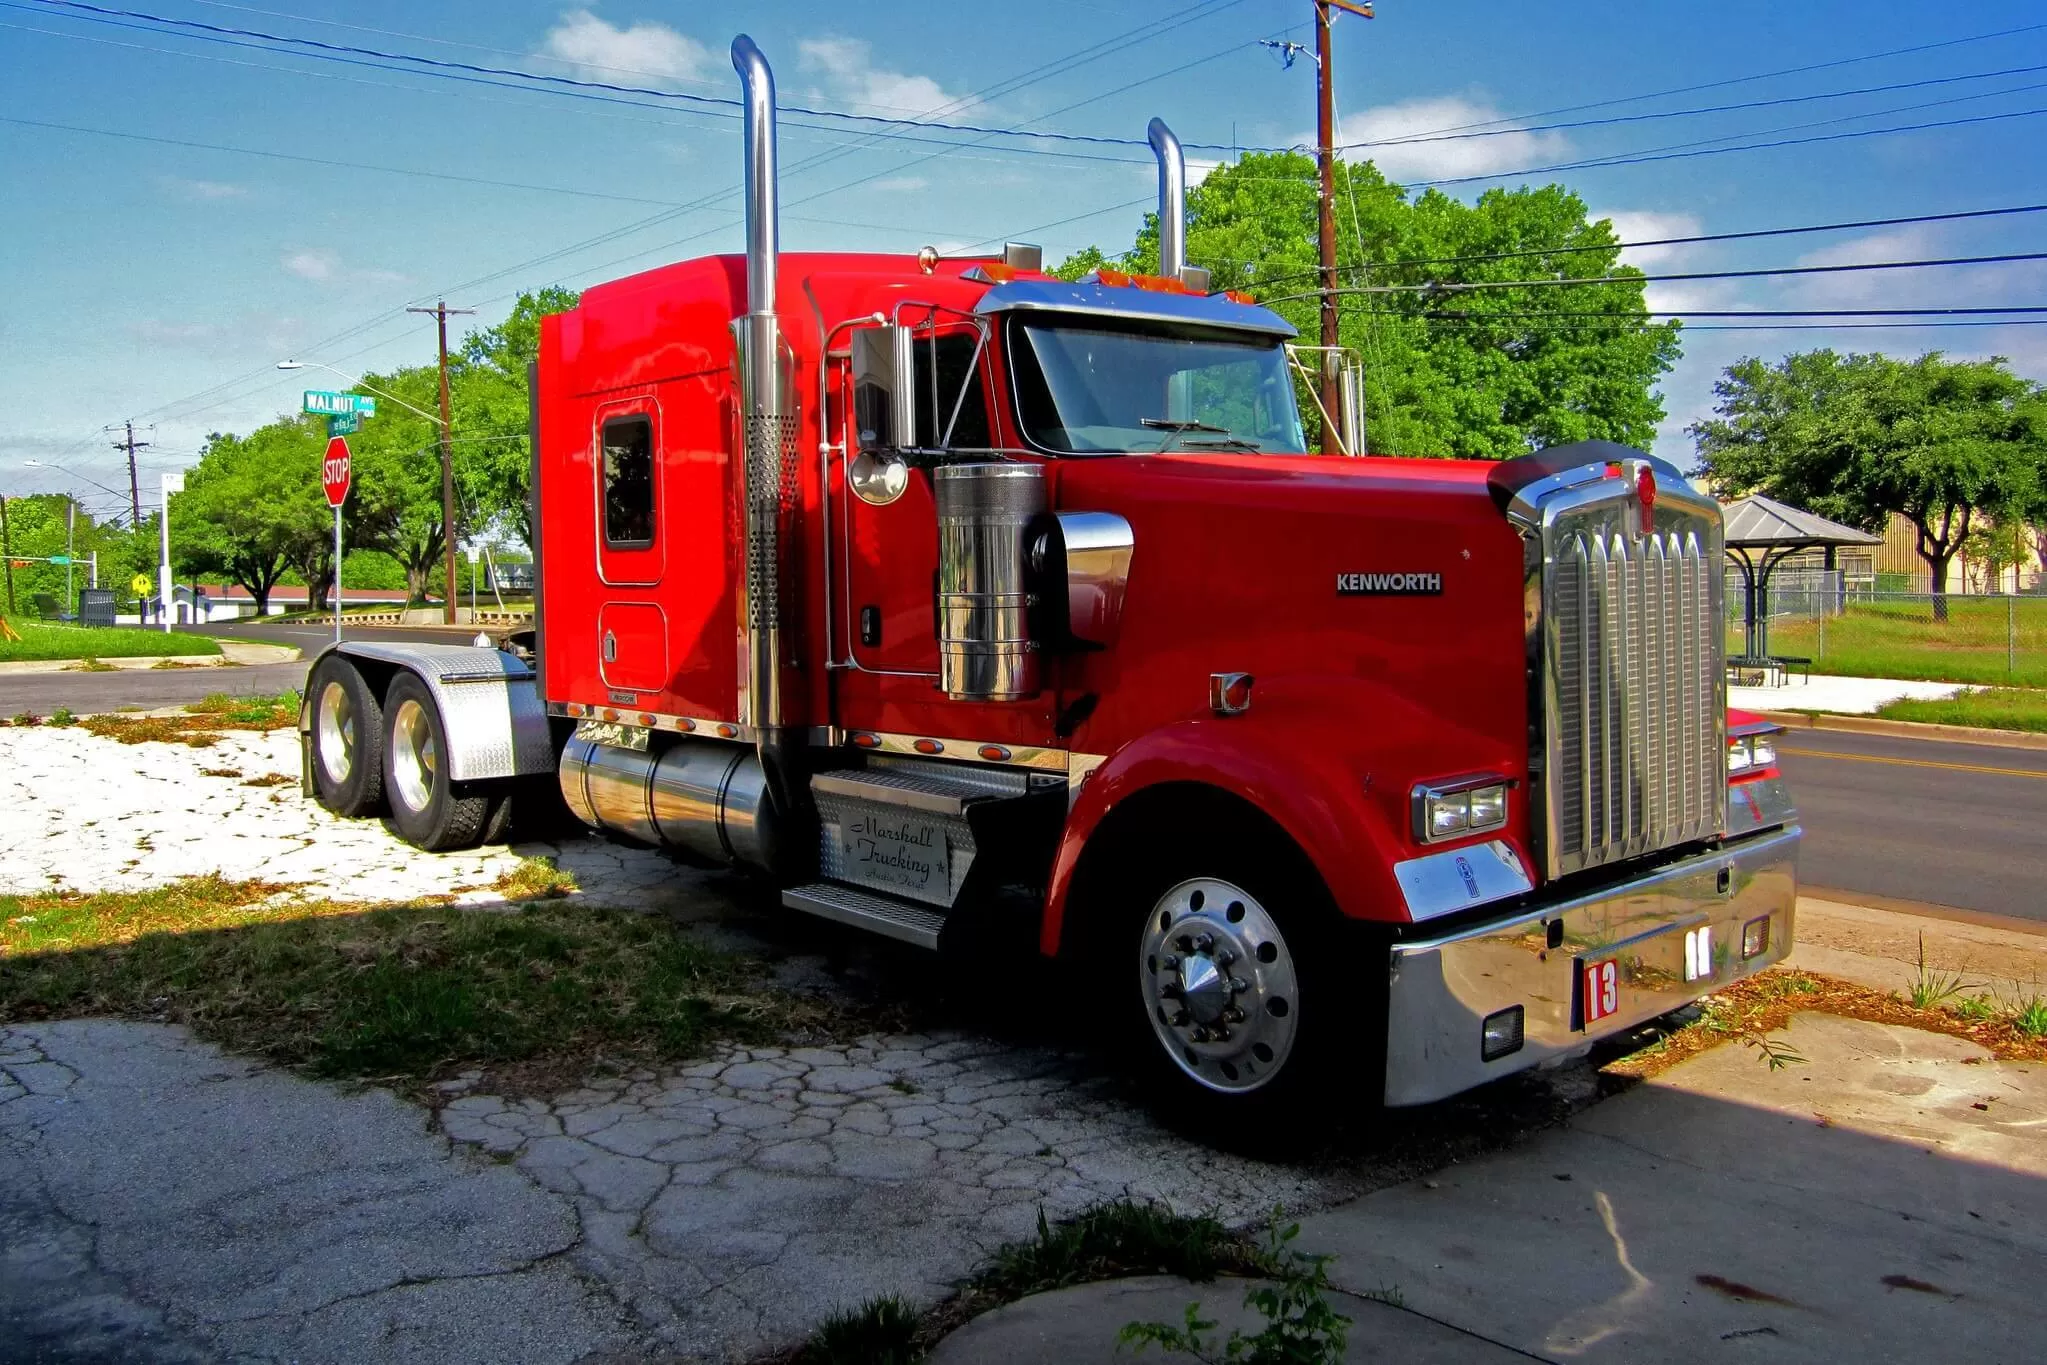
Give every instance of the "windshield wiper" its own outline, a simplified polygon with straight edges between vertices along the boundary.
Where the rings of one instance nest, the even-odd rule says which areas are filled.
[[[1254,452],[1262,452],[1262,446],[1257,442],[1231,436],[1216,440],[1186,440],[1181,442],[1182,447],[1190,449],[1223,449]]]
[[[1194,420],[1183,420],[1149,417],[1140,418],[1140,426],[1170,433],[1158,449],[1159,454],[1171,448],[1177,439],[1190,432],[1208,432],[1228,437],[1232,434],[1228,428]]]

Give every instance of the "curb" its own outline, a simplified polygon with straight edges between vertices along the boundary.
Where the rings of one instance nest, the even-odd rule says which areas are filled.
[[[1751,711],[1753,715],[1791,729],[1827,730],[1954,743],[1963,743],[2031,750],[2047,750],[2047,734],[1987,728],[1904,721],[1826,713],[1763,711]]]
[[[121,671],[146,670],[168,660],[197,669],[209,669],[236,666],[223,654],[217,655],[144,656],[124,656],[100,659],[109,669]],[[0,662],[0,676],[57,673],[68,671],[86,672],[79,667],[83,658],[70,659],[11,661]]]

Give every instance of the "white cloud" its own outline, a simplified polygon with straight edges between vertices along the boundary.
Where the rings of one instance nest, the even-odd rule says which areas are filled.
[[[289,273],[303,279],[314,281],[327,281],[333,279],[339,271],[340,263],[338,255],[331,250],[321,249],[302,249],[285,254],[281,261],[283,268]]]
[[[1452,95],[1416,99],[1370,108],[1340,118],[1337,139],[1347,158],[1372,160],[1383,174],[1396,181],[1411,182],[1492,174],[1541,165],[1568,154],[1568,142],[1561,134],[1469,128],[1465,125],[1497,122],[1502,116],[1493,107]],[[1296,138],[1296,144],[1310,148],[1316,145],[1313,134]]]
[[[965,104],[963,97],[953,95],[929,77],[898,72],[874,66],[870,43],[848,38],[806,39],[799,44],[799,60],[803,70],[820,73],[831,96],[864,112],[886,115],[914,115]]]
[[[2047,287],[2047,262],[2014,262],[1976,266],[1854,271],[1788,278],[1783,292],[1800,308],[1889,308],[1986,307],[2031,302]],[[1798,258],[1798,265],[1834,265],[1941,258],[1988,254],[1984,248],[1966,245],[1950,234],[1924,225],[1867,234],[1816,250]],[[1956,342],[1976,329],[1956,329]]]
[[[287,252],[281,259],[281,264],[286,272],[302,279],[319,283],[340,282],[369,285],[389,285],[406,283],[410,277],[400,272],[372,267],[347,267],[338,252],[325,248],[303,248]]]
[[[158,182],[168,192],[177,197],[197,202],[210,202],[247,197],[249,190],[244,186],[225,182],[160,175]]]
[[[1624,243],[1639,242],[1698,235],[1703,231],[1700,220],[1692,214],[1641,210],[1588,211],[1588,220],[1595,222],[1604,219],[1610,221],[1616,239]],[[1697,252],[1697,243],[1625,248],[1620,255],[1623,262],[1652,273],[1657,268],[1679,264]]]
[[[720,73],[712,52],[703,44],[667,25],[642,21],[620,29],[585,9],[568,12],[546,36],[540,53],[567,64],[586,78],[617,83],[628,79],[666,83],[695,83],[710,80]]]

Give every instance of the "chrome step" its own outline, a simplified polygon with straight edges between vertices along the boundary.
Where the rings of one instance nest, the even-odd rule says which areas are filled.
[[[967,806],[977,801],[1021,795],[1024,789],[1021,775],[987,775],[972,771],[945,773],[924,767],[912,770],[881,766],[816,773],[810,780],[813,793],[923,812],[953,819],[962,818]]]
[[[831,882],[817,882],[786,889],[781,897],[784,906],[929,949],[936,950],[946,917],[942,912],[892,896],[873,893]]]

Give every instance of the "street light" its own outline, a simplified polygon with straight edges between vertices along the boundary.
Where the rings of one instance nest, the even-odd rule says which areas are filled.
[[[444,593],[444,617],[451,625],[456,619],[453,549],[456,530],[451,461],[452,430],[450,420],[445,410],[439,415],[425,411],[395,396],[375,388],[337,368],[323,363],[287,360],[278,363],[276,368],[283,371],[293,371],[311,367],[323,369],[349,381],[349,387],[362,389],[439,425],[441,435],[440,450],[442,467],[444,538],[447,548]],[[338,583],[339,565],[337,561],[336,572]],[[446,397],[444,379],[443,402]]]

